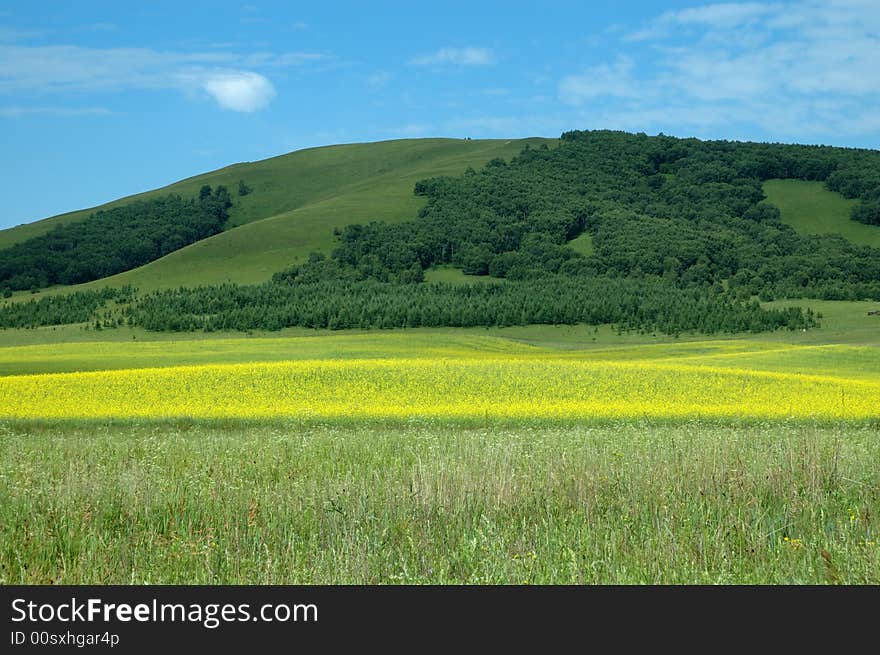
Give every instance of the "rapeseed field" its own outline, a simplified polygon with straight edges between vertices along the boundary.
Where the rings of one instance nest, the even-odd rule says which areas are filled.
[[[758,419],[867,419],[880,417],[880,381],[652,361],[594,361],[558,357],[530,358],[491,355],[440,360],[393,358],[295,361],[111,370],[91,372],[0,377],[0,417],[12,419],[82,419],[223,418],[246,419],[291,418],[320,419],[496,419],[500,420],[622,418],[695,419],[753,418]]]

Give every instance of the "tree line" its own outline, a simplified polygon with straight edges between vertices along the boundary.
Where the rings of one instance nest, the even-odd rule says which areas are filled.
[[[328,329],[383,329],[413,327],[484,327],[536,324],[614,324],[625,330],[656,331],[671,334],[698,332],[703,334],[770,331],[781,328],[804,329],[816,326],[816,316],[797,308],[765,310],[755,301],[739,301],[717,289],[680,289],[659,278],[626,279],[601,277],[585,278],[550,275],[514,283],[458,285],[439,283],[421,284],[333,279],[303,284],[277,281],[245,286],[230,284],[158,291],[142,296],[124,310],[127,323],[158,331],[276,330],[294,326]]]

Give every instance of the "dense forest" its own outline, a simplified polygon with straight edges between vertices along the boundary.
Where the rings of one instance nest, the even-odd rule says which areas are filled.
[[[780,220],[779,210],[764,201],[762,182],[776,178],[821,181],[831,190],[857,201],[851,218],[880,227],[880,151],[828,147],[698,140],[607,131],[564,132],[557,147],[527,148],[510,161],[494,159],[480,170],[469,169],[458,177],[435,177],[418,182],[413,192],[426,198],[425,205],[409,223],[352,225],[336,231],[337,246],[329,256],[317,253],[260,285],[183,288],[137,296],[108,320],[159,330],[273,330],[291,326],[338,329],[419,326],[500,326],[533,323],[613,323],[626,330],[708,333],[810,328],[817,318],[799,309],[766,310],[756,302],[783,298],[880,299],[880,250],[854,244],[837,235],[802,236]],[[425,270],[448,263],[468,273],[498,278],[489,285],[426,284]],[[166,200],[195,210],[225,213],[225,193],[207,191],[199,201]],[[584,255],[567,245],[580,235],[589,235],[592,253]],[[5,251],[0,273],[13,274]]]
[[[564,133],[559,148],[527,149],[511,161],[493,160],[481,171],[469,170],[461,177],[440,177],[419,182],[414,190],[428,199],[417,220],[401,224],[352,225],[342,230],[331,263],[317,257],[285,274],[296,283],[333,277],[401,282],[420,281],[420,271],[437,264],[453,264],[468,273],[518,280],[530,279],[551,273],[573,278],[658,276],[679,287],[701,287],[723,283],[739,297],[852,299],[880,298],[880,250],[857,246],[835,235],[801,236],[781,221],[777,208],[763,202],[762,181],[779,177],[825,181],[829,189],[859,200],[852,218],[872,223],[880,200],[880,152],[824,147],[709,141],[602,131]],[[585,231],[591,235],[595,253],[583,257],[565,244]]]
[[[0,289],[18,290],[42,288],[58,284],[70,285],[99,279],[146,264],[171,252],[221,231],[228,218],[227,211],[232,203],[226,187],[218,186],[214,191],[206,184],[197,199],[184,199],[176,195],[134,202],[107,210],[97,211],[83,220],[58,226],[46,234],[31,238],[0,251]]]

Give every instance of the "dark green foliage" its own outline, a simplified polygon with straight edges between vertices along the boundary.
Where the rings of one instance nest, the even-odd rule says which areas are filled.
[[[867,224],[880,226],[880,199],[875,200],[864,200],[853,209],[852,219]]]
[[[416,220],[401,224],[351,225],[341,231],[333,258],[337,266],[324,262],[306,264],[295,272],[299,280],[342,279],[402,281],[401,272],[449,263],[470,274],[521,280],[557,273],[578,277],[601,275],[620,277],[660,276],[681,287],[708,287],[735,278],[739,297],[762,294],[766,297],[880,298],[880,250],[856,246],[834,236],[803,237],[781,221],[778,209],[762,202],[762,180],[780,177],[827,181],[830,188],[863,200],[853,217],[866,223],[880,222],[880,152],[836,148],[698,140],[603,131],[564,133],[558,149],[526,149],[511,161],[493,160],[480,172],[470,170],[458,178],[436,177],[416,183],[415,192],[429,199]],[[594,254],[585,258],[565,245],[585,230],[593,237]]]
[[[251,286],[227,285],[155,292],[138,300],[127,312],[131,322],[152,330],[274,330],[294,326],[335,329],[362,328],[506,326],[532,324],[616,324],[624,329],[649,331],[656,330],[671,334],[688,331],[707,333],[808,328],[815,324],[812,314],[796,308],[768,311],[762,310],[756,302],[739,302],[719,294],[715,290],[679,289],[658,278],[631,279],[583,278],[550,275],[521,282],[479,285],[403,284],[342,280],[302,283],[273,282]],[[317,265],[330,266],[332,260],[321,260]]]
[[[30,328],[42,326],[89,322],[95,319],[95,312],[111,300],[115,300],[117,304],[130,303],[136,291],[131,286],[119,288],[106,288],[96,291],[81,291],[64,295],[48,296],[38,299],[32,299],[26,302],[11,302],[0,305],[0,328]]]
[[[240,180],[238,187],[238,196],[244,196],[248,195],[252,192],[252,188],[245,184],[244,180]]]
[[[826,185],[830,190],[838,192],[848,198],[859,199],[861,203],[853,209],[852,219],[856,221],[870,225],[880,225],[880,168],[874,158],[861,154],[848,161],[826,179]]]
[[[29,239],[0,252],[0,282],[12,289],[36,289],[58,284],[70,285],[98,279],[140,266],[199,240],[220,232],[228,217],[227,210],[232,205],[227,190],[219,185],[215,191],[206,185],[201,189],[199,201],[186,200],[174,195],[133,203],[108,210],[96,212],[83,221],[62,225],[43,235]]]

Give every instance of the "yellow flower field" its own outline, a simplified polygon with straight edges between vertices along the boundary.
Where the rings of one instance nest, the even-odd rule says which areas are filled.
[[[371,419],[402,418],[475,419],[704,418],[778,418],[859,419],[880,417],[880,382],[823,376],[641,361],[591,361],[549,357],[542,359],[488,354],[481,357],[446,359],[374,359],[314,360],[129,369],[92,372],[0,377],[0,418],[18,419],[197,418],[264,418]]]

